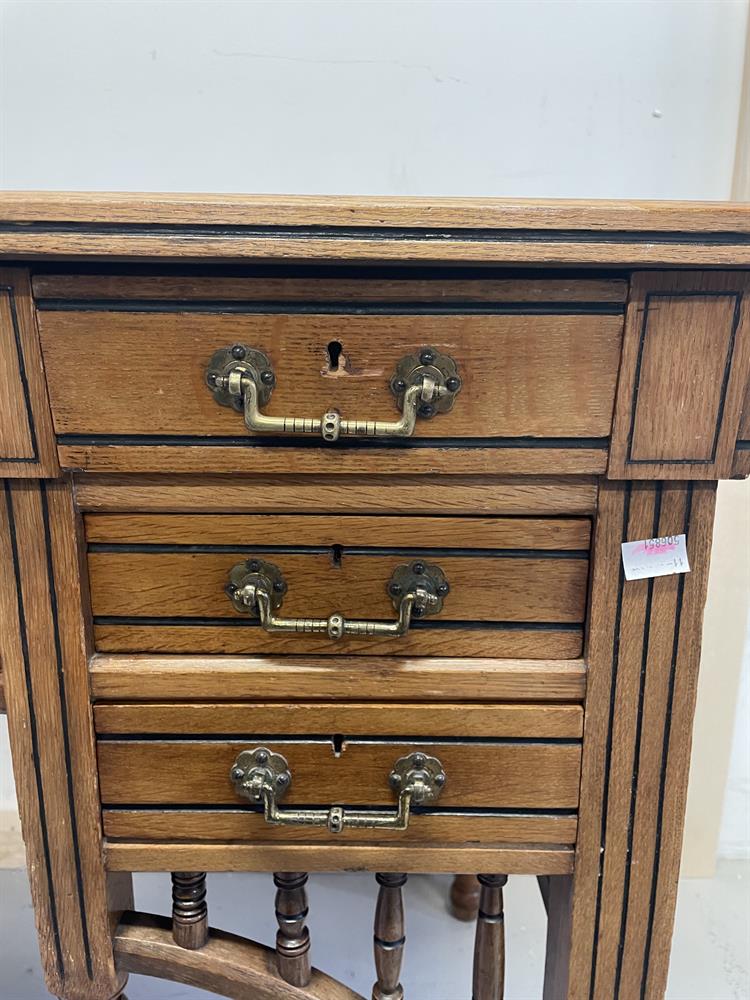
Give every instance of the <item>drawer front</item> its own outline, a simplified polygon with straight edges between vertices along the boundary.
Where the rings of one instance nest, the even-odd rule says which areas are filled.
[[[96,646],[102,652],[401,654],[572,659],[581,653],[586,602],[590,525],[586,518],[486,518],[265,515],[132,515],[88,514],[85,523]],[[447,592],[435,612],[429,607],[421,618],[413,614],[405,634],[346,634],[336,641],[328,630],[279,633],[265,630],[258,607],[238,607],[226,592],[239,579],[234,568],[273,567],[284,587],[276,614],[285,618],[326,620],[336,612],[349,621],[395,623],[405,591],[393,594],[395,574],[423,565],[427,576],[437,568]]]
[[[461,381],[451,411],[418,417],[412,437],[395,443],[466,442],[481,445],[485,472],[491,470],[486,448],[521,445],[518,439],[553,439],[571,444],[571,462],[576,448],[601,445],[595,468],[576,471],[598,471],[610,431],[623,324],[624,281],[445,280],[436,271],[431,281],[410,281],[406,271],[390,282],[366,278],[356,281],[245,279],[87,278],[37,278],[40,332],[56,430],[61,437],[63,462],[101,469],[251,471],[265,460],[259,451],[295,439],[248,431],[241,412],[218,404],[205,381],[214,352],[240,345],[263,353],[275,378],[260,406],[267,417],[319,418],[336,409],[346,421],[397,421],[401,404],[391,389],[400,361],[428,347],[454,360]],[[322,467],[331,467],[330,448],[318,432],[299,441],[314,446]],[[479,471],[476,457],[453,454],[452,465]],[[407,469],[408,455],[396,447],[390,461]],[[346,452],[360,441],[344,436],[338,443]]]
[[[238,791],[229,774],[243,753],[263,748],[270,754],[282,756],[290,777],[277,805],[283,810],[327,809],[336,805],[365,814],[395,815],[398,794],[388,777],[399,760],[417,754],[437,759],[446,779],[435,800],[415,809],[405,830],[369,829],[365,821],[339,835],[360,840],[391,838],[458,842],[461,838],[568,844],[574,840],[580,771],[582,712],[580,706],[478,706],[446,705],[437,710],[428,705],[350,706],[323,705],[100,705],[96,710],[101,797],[108,836],[124,838],[207,840],[326,840],[333,836],[319,816],[316,825],[300,822],[266,823],[261,806]],[[313,724],[317,735],[298,735],[303,726]],[[412,732],[406,739],[395,731],[408,727]]]

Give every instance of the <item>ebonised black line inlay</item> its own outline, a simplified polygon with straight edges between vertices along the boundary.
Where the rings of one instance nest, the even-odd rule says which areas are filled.
[[[499,631],[580,632],[583,624],[579,622],[497,621],[453,620],[413,620],[410,625],[410,630],[416,631],[445,630]],[[104,626],[172,627],[262,628],[257,618],[243,617],[223,618],[217,617],[119,616],[95,615],[93,621],[95,625]]]
[[[46,484],[42,481],[40,487],[48,587],[56,664],[62,735],[66,762],[66,783],[68,803],[71,825],[71,836],[78,893],[78,904],[85,961],[89,979],[93,978],[92,956],[89,933],[78,824],[73,783],[72,764],[68,715],[68,705],[59,621],[59,614],[49,517],[49,509]]]
[[[714,292],[710,291],[680,291],[646,294],[641,322],[636,366],[631,401],[630,424],[628,432],[626,464],[709,465],[715,462],[723,418],[737,332],[741,317],[742,294],[738,292]],[[632,458],[633,439],[635,430],[642,363],[647,335],[648,319],[652,301],[659,299],[674,299],[677,298],[728,298],[734,300],[734,306],[732,324],[723,371],[719,402],[717,408],[711,453],[708,458],[681,457],[677,458]]]
[[[597,967],[599,932],[600,928],[606,839],[607,835],[609,792],[609,778],[613,749],[613,736],[619,665],[621,621],[625,577],[622,562],[618,557],[619,568],[618,587],[613,636],[609,711],[601,812],[599,872],[592,951],[589,998],[594,1000]],[[621,532],[621,542],[627,542],[632,490],[632,483],[628,482],[624,492]]]
[[[331,554],[337,566],[348,556],[361,556],[407,558],[418,555],[424,558],[463,557],[502,559],[584,560],[589,558],[589,550],[567,550],[522,548],[517,549],[470,548],[463,546],[415,546],[393,547],[330,545],[279,545],[207,544],[177,543],[91,542],[88,546],[88,553],[131,554],[259,554],[302,555]]]
[[[678,583],[670,670],[662,747],[654,852],[652,866],[651,891],[641,984],[641,1000],[645,1000],[648,980],[653,934],[664,818],[664,809],[671,728],[677,672],[681,624],[686,575],[680,574]],[[691,482],[687,485],[683,531],[689,541],[694,487]]]
[[[696,232],[649,230],[540,229],[526,228],[515,229],[383,226],[375,228],[360,226],[314,226],[190,224],[77,222],[59,221],[0,222],[0,234],[44,235],[48,234],[98,236],[175,237],[181,239],[237,239],[258,238],[308,241],[316,239],[386,243],[394,241],[414,241],[435,242],[443,245],[453,242],[482,242],[603,244],[635,244],[723,246],[750,246],[750,234],[743,232]]]
[[[443,302],[421,301],[369,301],[365,299],[348,301],[307,300],[147,299],[42,298],[37,300],[37,309],[47,312],[90,312],[168,314],[207,314],[368,315],[460,315],[555,316],[600,315],[623,316],[624,305],[616,302],[561,302],[459,301]]]
[[[4,485],[16,594],[16,602],[23,662],[32,757],[39,810],[39,822],[47,881],[51,926],[57,971],[62,980],[65,976],[65,966],[61,943],[56,891],[53,874],[48,823],[41,767],[39,729],[35,706],[27,626],[14,511],[10,485],[6,479]]]
[[[324,451],[337,450],[349,451],[360,450],[458,449],[462,450],[482,448],[508,449],[579,450],[600,450],[604,458],[609,442],[609,438],[543,438],[521,437],[432,438],[376,439],[354,438],[325,444],[320,438],[267,435],[251,436],[247,435],[207,436],[167,434],[154,435],[88,434],[63,434],[58,436],[58,443],[63,446],[102,447],[188,447],[287,448]]]
[[[12,286],[0,285],[0,294],[7,294],[13,332],[14,345],[17,359],[19,378],[23,395],[26,418],[32,452],[31,456],[0,456],[0,462],[38,464],[39,460],[37,437],[22,344],[21,342],[20,327],[15,298],[15,291]]]
[[[620,942],[618,951],[614,985],[614,996],[619,997],[629,906],[629,893],[632,870],[632,851],[640,773],[640,756],[643,728],[643,718],[651,632],[651,619],[655,581],[653,577],[648,580],[643,630],[640,674],[633,762],[633,774],[630,792],[630,805],[627,832],[627,844],[619,938]],[[654,511],[652,524],[651,537],[658,537],[663,493],[663,485],[660,481],[654,488]]]

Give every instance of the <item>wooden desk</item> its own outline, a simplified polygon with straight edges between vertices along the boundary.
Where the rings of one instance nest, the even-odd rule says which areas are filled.
[[[473,998],[497,1000],[503,993],[502,886],[514,874],[538,874],[549,913],[545,1000],[634,1000],[664,995],[673,920],[716,481],[750,474],[750,210],[736,205],[11,194],[0,195],[0,409],[2,665],[16,779],[43,959],[50,991],[64,1000],[112,1000],[131,971],[163,976],[240,998],[352,998],[351,990],[310,969],[305,873],[359,868],[378,873],[375,1000],[397,997],[404,928],[400,889],[411,872],[482,872]],[[207,930],[205,872],[275,872],[279,931],[276,951]],[[685,535],[691,572],[627,581],[619,558],[622,541]],[[131,871],[173,872],[173,926],[132,910]],[[472,891],[457,885],[459,909]]]

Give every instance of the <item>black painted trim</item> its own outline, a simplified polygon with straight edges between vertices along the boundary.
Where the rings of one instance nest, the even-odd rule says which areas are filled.
[[[406,939],[405,936],[396,939],[388,940],[378,937],[376,934],[372,936],[374,944],[379,948],[385,951],[398,949],[404,947]],[[388,888],[401,888],[401,884],[397,886]],[[307,916],[307,909],[303,915]],[[404,882],[407,880],[404,876]]]
[[[332,734],[279,734],[269,733],[197,733],[149,733],[97,734],[98,742],[141,743],[169,742],[211,744],[231,744],[266,741],[281,745],[312,744],[331,746]],[[494,737],[482,736],[472,737],[438,736],[428,737],[397,733],[391,736],[358,736],[354,734],[346,736],[345,740],[348,745],[389,745],[407,743],[421,746],[458,745],[489,745],[493,746],[518,745],[552,745],[581,746],[581,738],[549,737]]]
[[[547,315],[606,315],[623,316],[625,303],[599,302],[490,302],[460,301],[441,303],[426,301],[348,301],[254,300],[142,299],[50,299],[40,298],[36,304],[39,311],[169,314],[213,314],[366,315],[461,315],[467,314],[524,316]]]
[[[738,440],[736,443],[736,450],[742,451],[746,450],[750,451],[750,440]]]
[[[39,810],[39,821],[47,880],[51,925],[57,971],[63,983],[65,978],[65,965],[61,942],[56,893],[51,858],[50,839],[41,771],[39,726],[34,701],[33,682],[28,641],[28,631],[24,604],[18,545],[12,496],[9,484],[6,479],[4,486],[16,592],[16,600],[23,662],[32,757]]]
[[[422,815],[436,815],[444,817],[454,816],[460,818],[466,815],[485,816],[489,818],[518,817],[534,817],[554,819],[575,819],[578,815],[577,810],[548,807],[544,808],[522,807],[515,808],[467,807],[423,807],[412,806],[410,812]],[[147,815],[167,812],[177,814],[185,812],[219,813],[244,815],[248,813],[262,814],[264,806],[249,803],[239,806],[224,804],[177,804],[172,803],[156,804],[111,804],[103,803],[103,809],[108,812],[135,812]],[[382,805],[358,805],[356,809],[379,811],[383,809]],[[330,804],[310,803],[309,808],[327,808]],[[107,838],[116,840],[124,838]]]
[[[249,617],[224,618],[218,617],[116,616],[93,616],[94,625],[132,626],[147,627],[216,627],[261,628],[260,621]],[[423,620],[411,621],[410,630],[456,630],[460,629],[479,631],[560,631],[578,632],[582,630],[582,623],[570,622],[557,623],[551,622],[535,622],[456,620]]]
[[[20,333],[20,327],[15,299],[15,288],[10,285],[0,285],[0,293],[8,293],[8,298],[20,381],[23,394],[27,423],[32,449],[32,456],[0,456],[0,463],[39,464],[38,442],[31,400],[23,350]]]
[[[417,556],[434,558],[463,556],[479,558],[505,558],[510,559],[525,558],[586,560],[589,556],[588,550],[516,549],[495,549],[441,546],[408,546],[400,547],[312,545],[264,545],[129,543],[89,543],[87,551],[91,553],[166,554],[192,553],[283,554],[336,554],[339,560],[345,556],[405,557]]]
[[[636,717],[636,732],[634,745],[633,772],[630,794],[630,805],[627,830],[627,847],[621,912],[620,917],[619,944],[614,984],[614,996],[619,998],[629,907],[629,893],[632,871],[632,852],[640,773],[640,757],[643,729],[643,720],[651,631],[651,619],[655,578],[651,577],[648,581],[642,642],[638,703]],[[657,482],[654,489],[654,510],[651,537],[658,537],[662,503],[663,483]]]
[[[444,245],[451,242],[615,244],[633,244],[731,246],[750,245],[750,233],[725,231],[692,233],[656,230],[533,229],[377,226],[314,226],[187,224],[49,221],[0,222],[0,234],[18,233],[39,235],[70,234],[80,236],[139,236],[216,239],[272,238],[282,240],[352,240],[374,243],[416,240]]]
[[[665,466],[684,465],[712,465],[716,460],[717,447],[722,425],[729,379],[737,332],[741,316],[742,292],[717,292],[705,291],[685,292],[676,290],[671,292],[647,293],[645,297],[631,404],[630,424],[627,442],[626,465],[661,465]],[[651,301],[659,298],[733,298],[735,303],[730,337],[725,362],[711,453],[710,458],[681,458],[677,459],[647,458],[632,459],[633,438],[636,420],[641,368],[646,336],[648,319]]]
[[[594,1000],[597,968],[599,932],[601,917],[603,878],[608,821],[609,779],[613,748],[613,735],[619,666],[620,639],[623,597],[625,577],[622,561],[619,558],[619,578],[613,636],[612,666],[610,685],[610,699],[601,812],[599,870],[592,949],[589,996],[589,1000]],[[632,488],[632,482],[628,482],[625,490],[621,534],[621,542],[627,542]]]
[[[327,443],[318,437],[303,437],[267,435],[248,436],[146,435],[88,434],[62,434],[57,437],[58,445],[90,447],[219,447],[256,448],[298,448],[307,450],[334,451],[370,450],[453,449],[465,450],[482,448],[505,449],[594,450],[607,451],[609,438],[553,438],[513,437],[368,439],[354,438]]]
[[[650,962],[659,875],[659,869],[664,816],[664,808],[674,696],[675,691],[682,615],[686,578],[685,574],[680,574],[677,593],[672,652],[663,738],[654,851],[652,869],[651,891],[641,984],[641,1000],[645,1000]],[[690,482],[687,487],[683,532],[689,540],[694,487]]]
[[[93,966],[80,847],[80,840],[74,794],[65,673],[59,624],[59,616],[50,527],[47,487],[44,481],[40,481],[40,493],[49,597],[55,654],[61,723],[66,765],[66,785],[71,828],[71,835],[78,893],[78,906],[86,968],[89,979],[93,979]]]

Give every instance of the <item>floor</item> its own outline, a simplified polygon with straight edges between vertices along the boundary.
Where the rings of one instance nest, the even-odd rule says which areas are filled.
[[[750,863],[724,862],[714,880],[683,880],[680,887],[675,942],[667,1000],[748,1000],[750,996]],[[408,935],[402,980],[408,1000],[465,1000],[469,996],[473,927],[451,919],[445,910],[450,878],[441,876],[412,876],[406,888]],[[371,936],[376,885],[370,876],[356,874],[312,876],[309,883],[310,917],[314,963],[368,997],[372,983]],[[43,1000],[47,996],[39,968],[31,907],[25,873],[17,869],[0,870],[0,1000]],[[507,1000],[538,1000],[541,996],[541,975],[544,946],[544,914],[534,879],[515,876],[506,889],[507,963]],[[274,938],[273,887],[269,876],[217,874],[209,876],[209,903],[213,924],[270,944]],[[214,995],[194,989],[134,975],[127,989],[129,1000],[197,1000]],[[170,894],[168,875],[136,876],[136,902],[139,909],[167,913]]]

